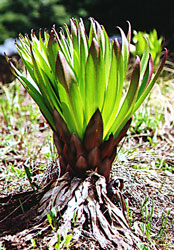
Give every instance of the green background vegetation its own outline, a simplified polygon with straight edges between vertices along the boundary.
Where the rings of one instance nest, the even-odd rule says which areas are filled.
[[[63,5],[59,4],[59,1],[53,0],[29,0],[25,1],[21,0],[2,0],[0,3],[0,43],[3,43],[3,41],[10,37],[15,38],[17,37],[19,33],[30,33],[31,29],[38,30],[41,28],[50,28],[53,24],[60,25],[69,20],[69,16],[66,11]]]

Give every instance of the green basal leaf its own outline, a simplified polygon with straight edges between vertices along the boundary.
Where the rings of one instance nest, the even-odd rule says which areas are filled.
[[[124,73],[124,68],[123,59],[120,46],[117,40],[115,40],[113,46],[114,51],[115,49],[115,54],[117,62],[117,77],[116,79],[117,83],[115,91],[115,95],[114,104],[111,114],[106,124],[105,123],[104,132],[104,138],[109,136],[110,132],[112,133],[111,128],[113,124],[115,121],[116,116],[118,111],[120,107],[120,103],[122,95],[122,91],[124,78],[123,77]],[[105,118],[104,119],[105,121]]]
[[[30,47],[31,51],[31,55],[34,69],[35,75],[37,79],[37,82],[39,82],[39,88],[44,98],[47,99],[50,104],[53,110],[54,105],[53,107],[52,99],[50,97],[50,91],[51,90],[47,91],[49,84],[48,86],[47,81],[46,74],[44,74],[37,63],[32,50],[32,46]]]
[[[65,36],[63,29],[62,29],[59,34],[60,39],[59,40],[59,44],[61,44],[62,48],[63,53],[64,51],[64,55],[66,58],[67,62],[68,62],[70,63],[72,59],[71,55],[70,46],[68,45],[67,38]]]
[[[102,25],[102,29],[105,41],[105,47],[103,56],[104,56],[105,71],[106,83],[106,84],[108,83],[109,75],[111,64],[111,53],[112,55],[111,43],[107,34],[103,26]]]
[[[84,118],[84,108],[83,103],[81,97],[79,86],[75,83],[73,84],[71,84],[70,95],[70,97],[72,105],[74,117],[75,121],[76,121],[78,134],[80,139],[84,138],[83,137],[84,127],[83,128]]]
[[[49,35],[48,30],[44,29],[44,41],[46,46],[48,46],[48,44],[50,37],[50,33]],[[53,28],[54,30],[54,26],[53,24]]]
[[[68,64],[70,65],[72,61],[72,58],[70,57],[69,50],[66,43],[67,43],[66,38],[65,39],[62,29],[59,34],[58,36],[57,32],[55,32],[56,38],[57,41],[60,48],[59,52],[60,50],[63,54]]]
[[[60,114],[62,118],[63,118],[67,125],[70,132],[73,133],[73,132],[77,134],[77,130],[75,125],[74,123],[74,119],[73,114],[71,110],[71,105],[69,103],[69,97],[67,92],[63,86],[61,84],[59,87],[59,92],[61,107],[62,114]]]
[[[129,51],[129,44],[127,39],[122,29],[118,27],[120,31],[122,40],[122,51],[123,61],[124,67],[123,76],[123,80],[126,76],[127,68],[128,67]]]
[[[95,101],[95,97],[96,79],[96,73],[95,64],[92,55],[92,50],[96,50],[95,45],[96,43],[98,47],[99,50],[99,47],[95,39],[94,41],[91,45],[91,46],[87,60],[85,72],[85,118],[86,124],[87,124],[91,116],[94,114],[95,110],[95,106],[94,105]]]
[[[145,99],[151,90],[159,76],[162,70],[164,65],[167,58],[168,52],[169,51],[165,50],[165,53],[162,59],[160,66],[159,66],[157,71],[153,78],[146,87],[144,91],[137,101],[134,107],[133,112],[134,114],[136,111]]]
[[[79,135],[77,128],[77,124],[75,124],[74,119],[74,114],[72,112],[71,106],[69,107],[67,103],[63,102],[62,101],[62,105],[63,115],[65,120],[68,126],[68,128],[71,133],[75,133],[78,137]]]
[[[96,109],[98,108],[101,112],[101,110],[103,106],[104,98],[106,87],[106,82],[105,71],[105,67],[103,55],[101,50],[100,48],[99,53],[96,63],[96,93],[95,98],[96,96],[96,101],[95,106],[96,104]]]
[[[131,81],[127,94],[121,107],[113,125],[111,128],[112,133],[113,131],[114,137],[115,138],[116,138],[121,130],[132,115],[132,110],[134,105],[137,98],[139,82],[140,74],[140,61],[138,57],[137,56],[131,79]]]
[[[66,23],[64,27],[66,28],[64,28],[65,30],[65,35],[64,35],[66,40],[69,51],[70,57],[72,55],[73,51],[73,45],[72,40],[70,34],[69,28],[68,27]]]
[[[36,47],[35,49],[32,45],[32,53],[35,59],[35,61],[40,62],[38,63],[37,64],[38,68],[40,68],[40,70],[44,71],[47,76],[53,81],[54,77],[52,73],[52,71],[50,67],[48,60],[47,62],[47,58],[46,54],[43,58],[43,54],[44,53],[40,52],[39,51]]]
[[[82,19],[79,24],[79,30],[78,34],[79,38],[80,55],[79,58],[81,63],[78,63],[81,65],[78,65],[80,71],[79,72],[79,82],[80,90],[82,98],[82,100],[85,100],[85,83],[84,85],[85,79],[85,72],[86,62],[88,55],[88,44],[86,35],[85,30],[85,29]]]
[[[103,119],[104,125],[104,137],[106,136],[107,132],[108,132],[107,127],[109,128],[112,124],[112,120],[115,118],[116,114],[117,113],[113,112],[114,110],[117,112],[114,108],[117,96],[118,86],[118,71],[117,69],[118,65],[117,65],[118,63],[115,50],[113,46],[112,55],[111,68],[110,68],[108,85],[107,86],[107,90],[105,94],[104,102],[102,112]],[[109,119],[112,115],[113,119]],[[111,123],[108,122],[111,121]]]
[[[32,63],[32,60],[30,54],[31,56],[30,51],[30,43],[28,46],[26,42],[25,46],[22,44],[25,43],[24,36],[23,38],[20,34],[20,40],[19,38],[20,42],[20,46],[17,42],[15,44],[19,53],[19,54],[23,59],[24,57],[24,61],[27,60],[27,61]]]
[[[129,21],[127,21],[128,25],[128,29],[127,40],[129,44],[129,49],[130,49],[131,35],[131,25]]]
[[[85,104],[86,122],[88,122],[91,117],[97,109],[98,107],[101,112],[101,110],[103,105],[105,90],[106,85],[105,76],[105,72],[104,61],[101,49],[100,49],[99,45],[95,39],[93,39],[89,52],[89,55],[87,61],[86,68],[85,83],[86,81],[85,96],[86,100]]]
[[[80,59],[78,54],[74,49],[73,52],[73,61],[72,65],[73,63],[73,68],[70,69],[72,69],[79,84],[81,86],[81,80],[80,80],[82,76],[81,71],[81,66]],[[82,85],[84,85],[84,81],[83,83]]]
[[[140,79],[142,79],[144,74],[146,70],[149,59],[149,45],[147,40],[144,36],[145,42],[144,52],[143,55],[141,59],[141,65],[140,63],[141,67],[141,70]]]
[[[141,83],[141,85],[139,89],[137,100],[139,99],[139,98],[142,94],[146,86],[148,85],[153,73],[153,63],[151,54],[149,54],[149,58],[147,67],[142,80]]]
[[[81,100],[78,98],[77,98],[80,94],[79,95],[79,90],[78,85],[74,83],[75,84],[72,84],[69,92],[67,92],[65,88],[61,84],[59,87],[59,92],[61,107],[62,114],[61,115],[67,124],[69,130],[72,134],[74,132],[75,134],[79,136],[79,138],[82,138],[83,126],[82,128],[83,122],[82,114],[83,112],[83,104],[82,106],[81,104]],[[81,105],[81,106],[78,106],[78,111],[77,109],[77,105]]]
[[[57,33],[54,25],[50,33],[44,30],[44,40],[40,30],[38,38],[32,30],[30,40],[28,36],[19,35],[19,43],[15,44],[27,70],[27,75],[20,73],[10,61],[9,62],[12,71],[18,78],[37,104],[53,130],[56,131],[57,122],[53,117],[56,110],[62,120],[62,124],[66,124],[67,128],[71,134],[75,134],[82,141],[85,135],[85,141],[92,145],[93,137],[90,133],[95,133],[95,128],[97,137],[95,146],[110,139],[112,134],[113,141],[118,143],[125,134],[131,122],[131,117],[145,99],[155,83],[162,69],[167,56],[167,51],[163,58],[159,68],[152,78],[153,72],[153,67],[152,56],[156,63],[159,59],[159,52],[161,48],[161,40],[157,38],[157,34],[154,30],[146,39],[143,33],[136,33],[134,37],[135,47],[134,54],[138,49],[141,54],[141,62],[137,57],[130,84],[123,100],[123,88],[129,61],[129,57],[131,34],[131,28],[129,23],[127,38],[121,27],[119,29],[121,34],[122,42],[121,47],[117,40],[111,42],[103,26],[90,17],[90,28],[88,36],[82,19],[78,20],[74,18],[70,20],[70,29],[67,24]],[[84,157],[81,157],[78,164],[86,164]],[[109,162],[102,165],[110,168]],[[90,163],[95,165],[96,158]],[[148,52],[153,50],[152,55]],[[98,126],[102,126],[101,131]],[[79,169],[84,168],[79,165]],[[94,151],[99,149],[93,148]]]

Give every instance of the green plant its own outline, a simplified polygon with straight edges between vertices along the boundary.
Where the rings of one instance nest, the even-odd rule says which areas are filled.
[[[144,243],[139,243],[138,245],[138,249],[143,250],[148,250],[148,249]]]
[[[149,198],[147,197],[145,197],[145,199],[141,205],[141,214],[143,218],[143,222],[140,224],[140,228],[143,234],[146,238],[147,242],[151,241],[150,240],[151,230],[152,226],[153,212],[153,208],[154,206],[153,201],[151,206],[149,206]]]
[[[2,44],[7,38],[15,38],[21,30],[25,33],[30,31],[32,27],[36,27],[38,29],[41,27],[50,27],[54,22],[58,26],[63,25],[63,23],[67,22],[69,18],[69,15],[66,10],[66,4],[62,4],[57,1],[53,0],[49,0],[45,1],[41,0],[29,0],[25,2],[21,0],[16,0],[15,2],[7,0],[2,0],[4,1],[0,1],[0,33],[1,31],[0,44]]]
[[[52,208],[49,215],[49,213],[47,213],[47,218],[52,229],[56,234],[57,241],[54,246],[56,250],[62,250],[67,249],[72,245],[71,242],[72,238],[72,234],[73,232],[69,231],[71,232],[66,231],[62,234],[59,230],[58,228],[57,213],[56,209],[53,206]]]
[[[32,176],[33,176],[31,171],[30,168],[31,167],[28,167],[26,163],[24,163],[24,167],[26,175],[30,184],[30,185],[34,191],[35,190],[38,189],[38,185],[34,182],[33,183]]]
[[[9,63],[12,71],[23,85],[37,104],[53,131],[55,145],[59,154],[59,158],[62,174],[68,171],[76,175],[84,176],[87,170],[92,169],[105,176],[108,181],[112,163],[116,154],[116,148],[119,142],[124,136],[131,123],[132,116],[147,96],[155,83],[164,65],[167,55],[167,50],[155,75],[153,75],[153,65],[152,58],[149,52],[148,42],[145,39],[145,44],[144,53],[141,60],[137,56],[134,66],[130,84],[125,97],[122,98],[123,83],[125,79],[128,65],[129,56],[130,34],[130,24],[127,39],[122,29],[119,28],[122,36],[122,47],[117,40],[110,41],[105,29],[98,22],[91,18],[91,25],[88,37],[82,20],[82,18],[79,23],[76,19],[70,19],[70,31],[67,25],[58,34],[53,26],[50,34],[45,30],[43,39],[40,31],[38,39],[33,30],[31,34],[31,42],[28,36],[19,35],[19,43],[15,44],[27,70],[28,76],[21,74],[9,60]]]
[[[32,249],[36,249],[36,241],[33,239],[29,240],[31,241]]]
[[[142,222],[140,222],[140,228],[142,232],[144,237],[145,237],[147,242],[143,244],[140,244],[140,249],[148,249],[148,247],[153,246],[154,242],[159,243],[157,242],[161,242],[165,239],[166,233],[170,226],[172,225],[173,221],[173,220],[170,222],[168,222],[169,216],[171,211],[169,210],[166,216],[164,213],[162,213],[161,218],[161,225],[158,230],[158,231],[154,237],[153,228],[153,224],[154,210],[154,206],[153,201],[151,205],[148,197],[145,197],[145,198],[141,205],[141,208]]]
[[[24,101],[25,95],[21,93],[21,88],[17,81],[16,80],[7,86],[5,85],[1,87],[2,96],[1,94],[0,97],[0,113],[2,114],[4,122],[8,129],[10,129],[14,128],[17,130],[23,129],[24,121],[27,117],[25,116],[29,116],[30,120],[33,123],[38,123],[38,116],[39,114],[37,105],[33,110],[33,106],[32,103],[25,103]]]
[[[163,241],[165,238],[166,233],[170,226],[172,225],[174,220],[172,218],[172,220],[169,224],[168,222],[169,216],[171,212],[171,210],[169,210],[166,216],[164,215],[166,214],[162,213],[161,218],[161,226],[158,233],[155,238],[156,241]]]
[[[0,244],[0,250],[6,250],[5,246],[1,246]]]
[[[140,108],[135,114],[133,118],[131,129],[132,134],[142,134],[153,135],[157,133],[161,124],[163,120],[163,115],[162,113],[158,113],[157,110],[153,111],[151,107],[146,103],[142,106]]]
[[[130,226],[132,226],[132,222],[133,218],[132,215],[132,211],[130,211],[129,202],[129,201],[127,198],[125,201],[127,213],[127,217],[129,221]]]
[[[55,246],[55,249],[58,250],[69,249],[70,246],[72,246],[71,239],[72,241],[72,234],[65,232],[62,236],[58,231],[57,233],[57,242]]]
[[[148,39],[150,52],[151,53],[154,65],[157,66],[159,63],[162,49],[162,45],[163,37],[158,38],[157,32],[154,28],[150,33],[143,32],[139,31],[140,32],[135,31],[133,32],[134,34],[132,41],[133,41],[133,45],[131,45],[131,52],[134,56],[138,55],[141,57],[143,56],[145,47],[146,45],[146,39]]]
[[[6,99],[0,101],[1,105],[1,111],[3,115],[4,119],[6,123],[9,128],[14,126],[14,114],[20,110],[20,102],[21,104],[20,96],[19,91],[20,93],[20,86],[15,84],[11,84],[13,85],[8,88],[7,86],[2,86],[2,93],[4,93],[6,98]]]
[[[52,206],[50,213],[47,213],[47,218],[51,227],[53,231],[56,229],[58,229],[57,212],[56,209],[53,207]]]
[[[11,179],[12,181],[15,176],[17,179],[22,179],[25,175],[25,174],[24,170],[19,167],[19,168],[16,167],[11,163],[10,162],[7,168],[6,176],[5,178],[10,181]]]

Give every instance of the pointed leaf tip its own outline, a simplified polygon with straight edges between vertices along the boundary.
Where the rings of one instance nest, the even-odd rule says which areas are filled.
[[[92,56],[94,60],[96,58],[99,56],[100,47],[98,43],[95,38],[93,38],[90,48],[89,52]]]
[[[74,145],[76,153],[76,158],[78,159],[81,155],[84,156],[86,155],[86,153],[82,143],[80,139],[73,133],[71,137],[70,144],[70,145]]]
[[[103,122],[101,114],[99,110],[98,108],[91,118],[87,126],[84,136],[84,142],[85,148],[89,151],[93,149],[94,147],[98,147],[102,143],[103,135]]]
[[[76,22],[74,18],[71,18],[70,20],[71,34],[75,34],[73,35],[77,36],[77,29]]]
[[[140,75],[140,60],[139,56],[136,56],[136,58],[133,70],[132,74],[132,78],[136,76],[138,76],[139,79]]]
[[[153,72],[153,61],[152,56],[149,52],[149,73],[146,85],[146,88],[149,83],[151,79]]]
[[[76,82],[76,80],[75,76],[66,59],[62,52],[59,49],[56,63],[56,71],[57,77],[60,83],[63,85],[67,92],[69,92],[72,82]]]
[[[140,67],[140,57],[138,56],[136,56],[135,65],[139,65]]]
[[[127,19],[128,27],[127,39],[130,44],[131,40],[131,24]]]
[[[113,45],[113,49],[115,52],[117,57],[119,57],[120,51],[121,53],[121,48],[117,38],[115,38],[114,41]]]
[[[168,56],[168,51],[166,47],[164,50],[164,55],[161,62],[161,67],[163,67],[166,60]]]
[[[162,58],[161,62],[157,70],[153,80],[151,81],[155,82],[159,76],[163,68],[165,63],[168,56],[168,50],[165,48],[164,54]]]
[[[78,170],[78,174],[80,174],[81,170],[82,172],[87,170],[88,166],[87,160],[86,160],[84,156],[81,155],[78,159],[75,166],[76,169],[74,170]]]

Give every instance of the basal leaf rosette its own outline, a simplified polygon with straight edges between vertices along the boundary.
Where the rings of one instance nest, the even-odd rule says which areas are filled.
[[[153,63],[151,54],[149,52],[149,44],[145,38],[145,48],[142,58],[136,57],[129,86],[123,98],[123,84],[125,80],[129,59],[129,53],[131,30],[130,23],[127,37],[121,28],[119,28],[121,36],[121,46],[117,39],[110,41],[104,27],[91,17],[90,20],[90,28],[88,36],[81,18],[79,22],[75,19],[70,19],[70,24],[68,28],[67,24],[58,34],[54,26],[49,34],[46,30],[43,39],[40,31],[38,38],[32,30],[30,40],[28,35],[20,35],[18,43],[15,44],[27,70],[27,76],[19,72],[9,60],[10,68],[23,85],[37,104],[45,118],[54,132],[54,140],[60,156],[61,167],[65,173],[68,169],[75,171],[94,169],[98,169],[98,172],[108,177],[112,162],[115,156],[115,148],[126,132],[130,125],[132,116],[136,111],[147,96],[155,83],[164,65],[167,55],[166,51],[155,74],[153,72]]]

